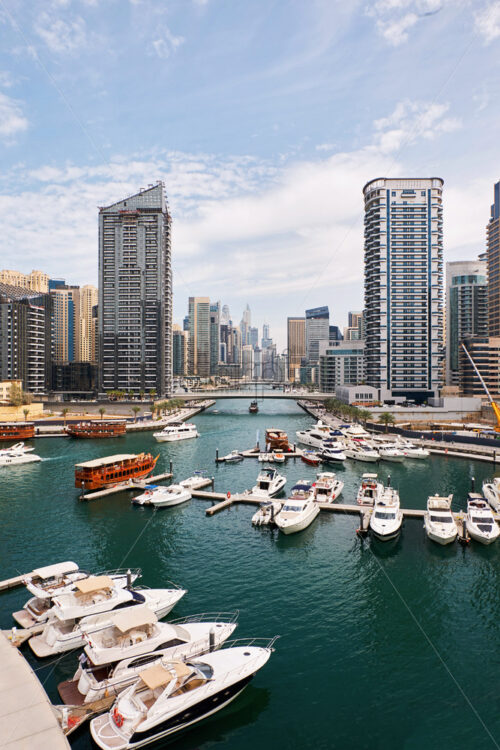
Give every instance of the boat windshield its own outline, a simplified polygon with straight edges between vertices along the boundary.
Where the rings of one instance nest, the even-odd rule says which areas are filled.
[[[386,512],[382,511],[376,511],[375,514],[375,518],[386,520],[393,520],[397,517],[395,513]]]
[[[440,523],[453,523],[453,518],[449,516],[440,516],[430,515],[430,518],[431,522]]]
[[[484,524],[484,523],[488,524],[492,524],[492,519],[487,516],[479,517],[472,516],[471,520],[472,520],[473,523],[480,524],[480,523]]]
[[[288,504],[283,506],[282,511],[287,512],[285,511],[294,512],[300,512],[303,508],[300,506],[288,505]]]

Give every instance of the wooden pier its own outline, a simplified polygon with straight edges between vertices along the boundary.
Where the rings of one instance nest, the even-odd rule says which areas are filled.
[[[166,479],[172,478],[174,474],[167,472],[149,478],[146,480],[130,480],[105,489],[85,494],[82,492],[79,499],[83,501],[98,499],[98,498],[127,490],[145,489],[146,485]]]

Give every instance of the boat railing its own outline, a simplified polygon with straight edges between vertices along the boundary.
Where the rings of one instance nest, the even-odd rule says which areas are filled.
[[[142,576],[142,568],[119,568],[116,569],[104,570],[95,575],[104,576],[127,577],[127,575],[136,576],[137,579]]]
[[[176,625],[198,622],[219,622],[228,624],[232,624],[236,622],[239,616],[239,609],[232,612],[208,612],[200,613],[172,620],[169,620],[169,624]]]

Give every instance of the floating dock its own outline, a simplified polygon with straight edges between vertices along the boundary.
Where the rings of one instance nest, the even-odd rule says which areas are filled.
[[[146,485],[166,479],[169,479],[173,477],[173,473],[167,472],[149,478],[146,480],[139,480],[141,481],[132,480],[112,486],[103,490],[99,490],[94,492],[90,492],[86,494],[82,493],[79,498],[80,500],[84,501],[97,499],[101,497],[113,494],[127,490],[145,489]]]

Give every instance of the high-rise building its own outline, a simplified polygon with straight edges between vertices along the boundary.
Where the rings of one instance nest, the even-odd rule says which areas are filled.
[[[270,326],[267,324],[263,324],[261,344],[261,348],[264,350],[272,346],[273,342],[270,336]]]
[[[488,280],[488,330],[490,336],[500,337],[500,181],[494,184],[494,200],[490,210],[490,218],[487,227],[487,258]]]
[[[81,362],[96,362],[95,355],[96,346],[95,341],[95,334],[93,312],[98,303],[98,292],[97,288],[91,285],[85,285],[80,288],[78,318],[79,316],[79,335],[75,355],[75,360]]]
[[[476,335],[482,337],[488,336],[488,308],[487,265],[484,260],[448,262],[446,266],[446,385],[459,385],[459,372],[460,350],[463,339]]]
[[[493,397],[497,399],[500,392],[500,337],[484,336],[474,336],[463,340],[468,351]],[[462,347],[459,352],[459,384],[461,393],[466,396],[485,397],[484,389],[476,373]]]
[[[220,347],[220,319],[221,309],[220,302],[210,305],[210,374],[215,376],[218,372],[218,370]]]
[[[210,377],[210,354],[211,350],[210,341],[210,301],[208,297],[189,297],[189,347],[188,374],[193,376],[206,377]]]
[[[319,342],[324,341],[329,342],[329,308],[326,306],[310,309],[305,311],[305,331],[306,357],[308,365],[316,365],[319,361]]]
[[[230,310],[228,305],[224,304],[222,308],[221,315],[221,324],[227,325],[230,324]]]
[[[23,274],[22,272],[9,270],[0,270],[0,282],[9,285],[43,293],[47,293],[49,290],[49,276],[45,272],[34,270],[29,274]]]
[[[249,344],[242,347],[242,376],[248,379],[252,379],[254,374],[254,351],[252,346]]]
[[[171,268],[171,219],[167,204],[163,182],[159,183],[99,211],[99,293],[100,389],[104,391],[117,389],[136,392],[155,390],[159,394],[170,393],[172,376],[172,291]]]
[[[174,376],[185,376],[188,372],[188,359],[189,335],[188,331],[181,329],[179,325],[173,323],[173,331],[172,335],[173,339],[173,353],[172,357],[173,373]]]
[[[251,312],[248,304],[243,312],[242,319],[240,325],[241,336],[242,346],[245,346],[250,343]]]
[[[367,183],[363,189],[365,205],[365,241],[366,379],[368,384],[380,390],[380,399],[403,397],[420,401],[437,394],[441,383],[443,328],[442,302],[443,266],[442,194],[443,182],[440,178],[419,179],[379,178]]]
[[[330,325],[329,328],[329,341],[332,342],[336,342],[341,341],[343,340],[343,336],[341,332],[339,327],[334,325]]]
[[[50,292],[53,301],[52,306],[52,358],[55,363],[71,362],[75,361],[80,339],[80,288],[76,286],[65,286],[54,289]]]
[[[258,346],[258,328],[256,327],[251,327],[249,328],[249,332],[248,339],[249,339],[248,343],[255,348]]]
[[[300,369],[302,362],[306,355],[305,330],[305,317],[287,317],[287,338],[288,360],[288,379],[292,382],[298,382],[300,379]]]

